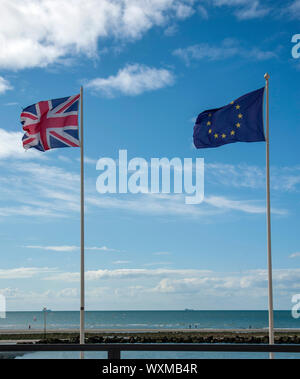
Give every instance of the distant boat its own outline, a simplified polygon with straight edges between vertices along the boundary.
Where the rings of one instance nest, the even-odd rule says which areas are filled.
[[[185,311],[194,311],[194,309],[190,309],[186,308],[186,309],[183,310]]]

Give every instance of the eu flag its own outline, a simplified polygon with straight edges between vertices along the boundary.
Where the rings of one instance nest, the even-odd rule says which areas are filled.
[[[204,148],[217,147],[225,144],[237,142],[250,142],[265,141],[263,122],[263,105],[264,87],[240,97],[229,104],[219,108],[207,110],[199,114],[195,123],[193,136],[194,140],[194,144],[196,148]]]

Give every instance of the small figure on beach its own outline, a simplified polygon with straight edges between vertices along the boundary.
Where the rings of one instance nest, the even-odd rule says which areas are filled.
[[[31,325],[29,323],[28,329],[30,330],[31,329]]]

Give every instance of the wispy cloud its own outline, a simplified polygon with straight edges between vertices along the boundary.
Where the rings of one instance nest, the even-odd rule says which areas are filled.
[[[17,102],[7,102],[9,103],[5,103],[2,105],[7,106],[14,106],[21,105]]]
[[[244,163],[235,165],[222,163],[209,163],[205,165],[206,173],[206,180],[211,183],[224,185],[229,187],[259,189],[265,187],[266,174],[265,169],[259,166],[244,164]],[[272,190],[288,192],[298,192],[300,189],[300,168],[299,164],[294,166],[284,166],[280,167],[276,166],[271,166],[271,186]]]
[[[46,273],[48,274],[57,271],[57,269],[50,268],[46,267],[19,267],[21,268],[4,269],[0,269],[0,279],[26,279],[31,278],[38,275],[42,275]]]
[[[7,162],[0,161],[0,165],[6,173],[0,179],[0,192],[1,196],[0,217],[20,216],[53,217],[69,217],[80,212],[80,198],[79,194],[80,180],[78,173],[45,163],[30,161],[21,164],[18,159]],[[98,196],[93,183],[87,178],[85,203],[87,212],[97,212],[97,209],[120,210],[126,212],[159,216],[169,216],[173,215],[197,218],[204,216],[211,217],[233,211],[251,214],[263,214],[265,210],[265,202],[259,199],[252,199],[222,196],[212,192],[206,194],[203,203],[196,206],[185,204],[184,195],[174,194],[109,194]],[[258,189],[265,187],[265,174],[263,168],[241,164],[236,166],[219,163],[206,164],[206,182],[229,187]],[[296,167],[276,168],[271,169],[271,177],[272,189],[280,191],[297,191],[300,183],[300,168]],[[279,215],[285,215],[287,211],[274,205],[272,212]]]
[[[101,247],[87,247],[84,249],[88,250],[101,251],[105,251],[109,252],[110,251],[115,252],[119,251],[118,250],[106,247],[107,246],[103,246]]]
[[[75,251],[79,249],[77,246],[68,246],[64,245],[60,246],[46,246],[32,245],[28,245],[24,247],[30,249],[37,249],[54,251],[65,252]]]
[[[23,247],[31,249],[37,249],[53,251],[66,252],[77,251],[81,248],[78,246],[70,245],[50,246],[32,245],[28,245]],[[117,251],[117,250],[109,248],[105,246],[101,246],[103,247],[85,247],[85,250],[102,251],[108,252],[111,251]]]
[[[4,94],[6,91],[10,90],[14,89],[13,88],[7,80],[0,76],[0,94]]]
[[[210,196],[205,199],[205,202],[213,206],[225,210],[223,209],[235,210],[247,213],[258,214],[264,214],[266,211],[266,207],[264,204],[260,204],[256,201],[233,200],[220,196]],[[272,208],[271,213],[281,215],[286,215],[287,211],[283,209]]]
[[[155,215],[166,215],[189,216],[197,218],[203,216],[214,216],[218,214],[223,214],[229,211],[237,211],[252,214],[264,214],[266,211],[264,202],[255,200],[235,200],[227,198],[223,196],[205,196],[203,203],[196,206],[185,204],[183,195],[165,195],[141,194],[134,197],[130,196],[128,200],[124,198],[110,196],[92,197],[87,198],[87,203],[102,208],[117,209],[146,214]],[[284,215],[288,213],[285,209],[275,208],[275,207],[271,209],[273,214]]]
[[[167,269],[141,269],[127,268],[129,269],[101,270],[90,270],[85,272],[85,277],[87,281],[95,281],[105,279],[109,279],[113,278],[118,279],[131,279],[149,277],[160,277],[164,276],[185,275],[189,275],[193,273],[195,275],[211,272],[207,270],[189,270],[173,269],[175,270]],[[73,282],[77,282],[80,278],[79,273],[75,272],[64,272],[44,277],[45,280],[59,280]]]
[[[144,267],[159,266],[168,266],[172,265],[172,262],[168,262],[160,261],[158,262],[151,262],[143,264]]]
[[[197,9],[198,13],[202,16],[203,19],[208,19],[209,17],[207,9],[202,5],[198,5]]]
[[[213,61],[222,60],[234,57],[238,57],[261,61],[262,60],[266,60],[274,58],[277,56],[276,52],[260,49],[257,47],[243,47],[239,41],[234,39],[229,38],[222,41],[220,45],[215,45],[215,46],[205,43],[189,46],[185,48],[179,48],[173,51],[173,55],[177,56],[184,60],[186,64],[190,64],[191,61],[196,60],[204,60]]]
[[[293,0],[285,10],[284,14],[288,13],[291,17],[296,19],[300,19],[300,0]]]
[[[152,91],[174,84],[174,76],[171,71],[163,68],[158,69],[139,64],[126,65],[125,68],[119,70],[115,76],[110,76],[107,78],[97,78],[87,82],[86,87],[90,88],[101,93],[106,96],[113,97],[120,93],[126,95],[135,96],[147,91]]]
[[[171,255],[171,253],[169,252],[162,251],[160,252],[154,252],[153,255],[159,255],[157,256],[166,255]]]
[[[0,179],[1,184],[0,189],[1,198],[0,205],[0,214],[2,217],[17,216],[42,216],[46,222],[48,217],[56,217],[54,218],[68,217],[74,212],[78,213],[80,211],[79,200],[79,187],[80,179],[79,175],[68,171],[56,166],[37,163],[29,160],[26,163],[11,159],[6,161],[0,161],[0,165],[3,171],[3,175]],[[32,155],[28,153],[23,153],[26,155]]]
[[[94,159],[87,156],[84,156],[84,163],[87,164],[96,165],[97,161],[97,159]],[[77,158],[77,161],[80,162],[80,158]]]
[[[66,215],[53,211],[55,210],[48,209],[49,205],[45,203],[44,206],[24,206],[24,205],[0,207],[0,216],[3,217],[12,217],[21,216],[30,217],[57,218],[61,218],[66,217]]]
[[[262,5],[260,0],[214,0],[213,2],[215,6],[229,6],[235,8],[235,14],[237,18],[242,20],[260,18],[266,16],[271,10],[270,8]]]
[[[292,254],[288,257],[292,258],[295,258],[300,257],[300,252],[297,252]]]

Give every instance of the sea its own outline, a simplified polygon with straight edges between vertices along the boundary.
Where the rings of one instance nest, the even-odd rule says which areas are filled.
[[[201,329],[266,329],[268,325],[268,311],[221,311],[175,310],[173,311],[85,311],[85,325],[86,329],[120,330],[128,330],[132,329],[136,330],[175,329],[188,329],[192,330]],[[28,311],[26,312],[6,312],[6,318],[0,318],[0,332],[6,330],[32,330],[44,328],[44,316],[46,316],[46,328],[48,330],[79,329],[79,311],[47,311],[45,315],[43,311]],[[268,358],[268,353],[223,353],[189,352],[122,352],[121,358],[147,359],[164,358],[184,359],[219,358]],[[284,329],[300,329],[300,318],[296,319],[292,317],[291,311],[274,311],[274,322],[275,328]],[[35,352],[22,355],[15,359],[26,359],[57,358],[70,359],[79,357],[79,353],[75,352]],[[85,358],[103,359],[107,357],[107,352],[90,352],[85,354]],[[276,353],[274,358],[300,358],[300,354]]]

